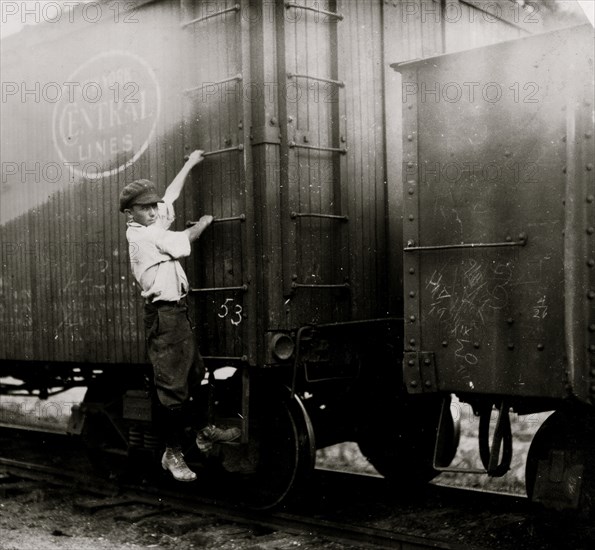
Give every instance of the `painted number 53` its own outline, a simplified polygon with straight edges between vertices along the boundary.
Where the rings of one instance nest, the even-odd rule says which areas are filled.
[[[220,312],[218,313],[218,317],[223,319],[231,315],[230,320],[231,324],[237,326],[241,323],[243,319],[242,314],[243,309],[241,305],[237,303],[235,303],[233,298],[227,298],[224,303],[220,307]]]

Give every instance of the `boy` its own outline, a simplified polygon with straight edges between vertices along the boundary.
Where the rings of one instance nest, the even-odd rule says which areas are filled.
[[[183,407],[188,404],[193,390],[199,386],[204,376],[204,365],[196,347],[185,299],[189,288],[188,281],[179,259],[191,255],[191,245],[214,220],[210,215],[202,216],[198,223],[183,231],[169,231],[174,218],[173,202],[178,199],[190,170],[203,160],[203,151],[196,149],[160,198],[150,180],[137,180],[125,186],[120,195],[120,211],[128,215],[126,236],[129,243],[132,272],[141,289],[141,296],[145,299],[144,318],[148,355],[153,367],[154,381],[157,396],[156,411],[156,424],[166,443],[166,449],[162,458],[162,467],[170,472],[177,481],[194,481],[197,475],[186,465],[181,449],[187,423]],[[236,428],[222,429],[208,424],[197,432],[196,443],[200,451],[207,452],[214,442],[229,442],[239,438],[240,430]]]

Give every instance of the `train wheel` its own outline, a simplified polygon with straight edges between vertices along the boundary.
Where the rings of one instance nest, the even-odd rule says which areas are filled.
[[[249,429],[249,443],[242,445],[221,445],[222,467],[235,476],[230,485],[234,494],[246,505],[255,509],[267,509],[279,505],[297,487],[302,485],[314,468],[315,458],[315,450],[313,430],[307,413],[300,399],[296,396],[291,397],[288,392],[281,395],[272,391],[254,391],[251,403]]]
[[[595,415],[586,408],[576,406],[559,410],[550,415],[537,432],[531,444],[526,463],[526,490],[531,501],[549,508],[578,510],[581,515],[595,515]]]
[[[375,416],[361,426],[358,438],[358,444],[362,452],[379,473],[403,490],[413,490],[433,479],[438,473],[433,467],[434,452],[441,409],[441,400],[421,396],[412,399],[402,395],[400,401],[391,408],[372,409],[367,412],[375,412]],[[450,411],[443,424],[442,440],[453,442],[443,445],[438,461],[442,465],[450,463],[456,451],[456,429]]]

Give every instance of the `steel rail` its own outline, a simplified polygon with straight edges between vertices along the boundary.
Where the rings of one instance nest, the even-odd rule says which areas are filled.
[[[227,504],[219,504],[211,500],[193,495],[182,495],[178,492],[151,487],[120,484],[92,478],[86,473],[77,473],[58,468],[17,460],[0,457],[0,464],[6,472],[19,477],[41,481],[51,484],[84,490],[107,496],[117,495],[120,503],[138,503],[162,507],[166,511],[176,510],[190,513],[208,515],[244,525],[255,525],[299,535],[306,533],[349,544],[356,544],[361,548],[379,548],[403,550],[425,550],[432,549],[465,550],[481,549],[465,544],[455,543],[363,526],[345,525],[331,521],[294,515],[284,512],[257,512],[240,508],[233,508]]]

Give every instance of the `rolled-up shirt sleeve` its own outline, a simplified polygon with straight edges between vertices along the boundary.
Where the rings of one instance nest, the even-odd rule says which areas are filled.
[[[191,247],[190,242],[186,233],[182,231],[166,231],[155,243],[159,251],[170,256],[174,259],[177,259],[189,256],[191,252]]]

